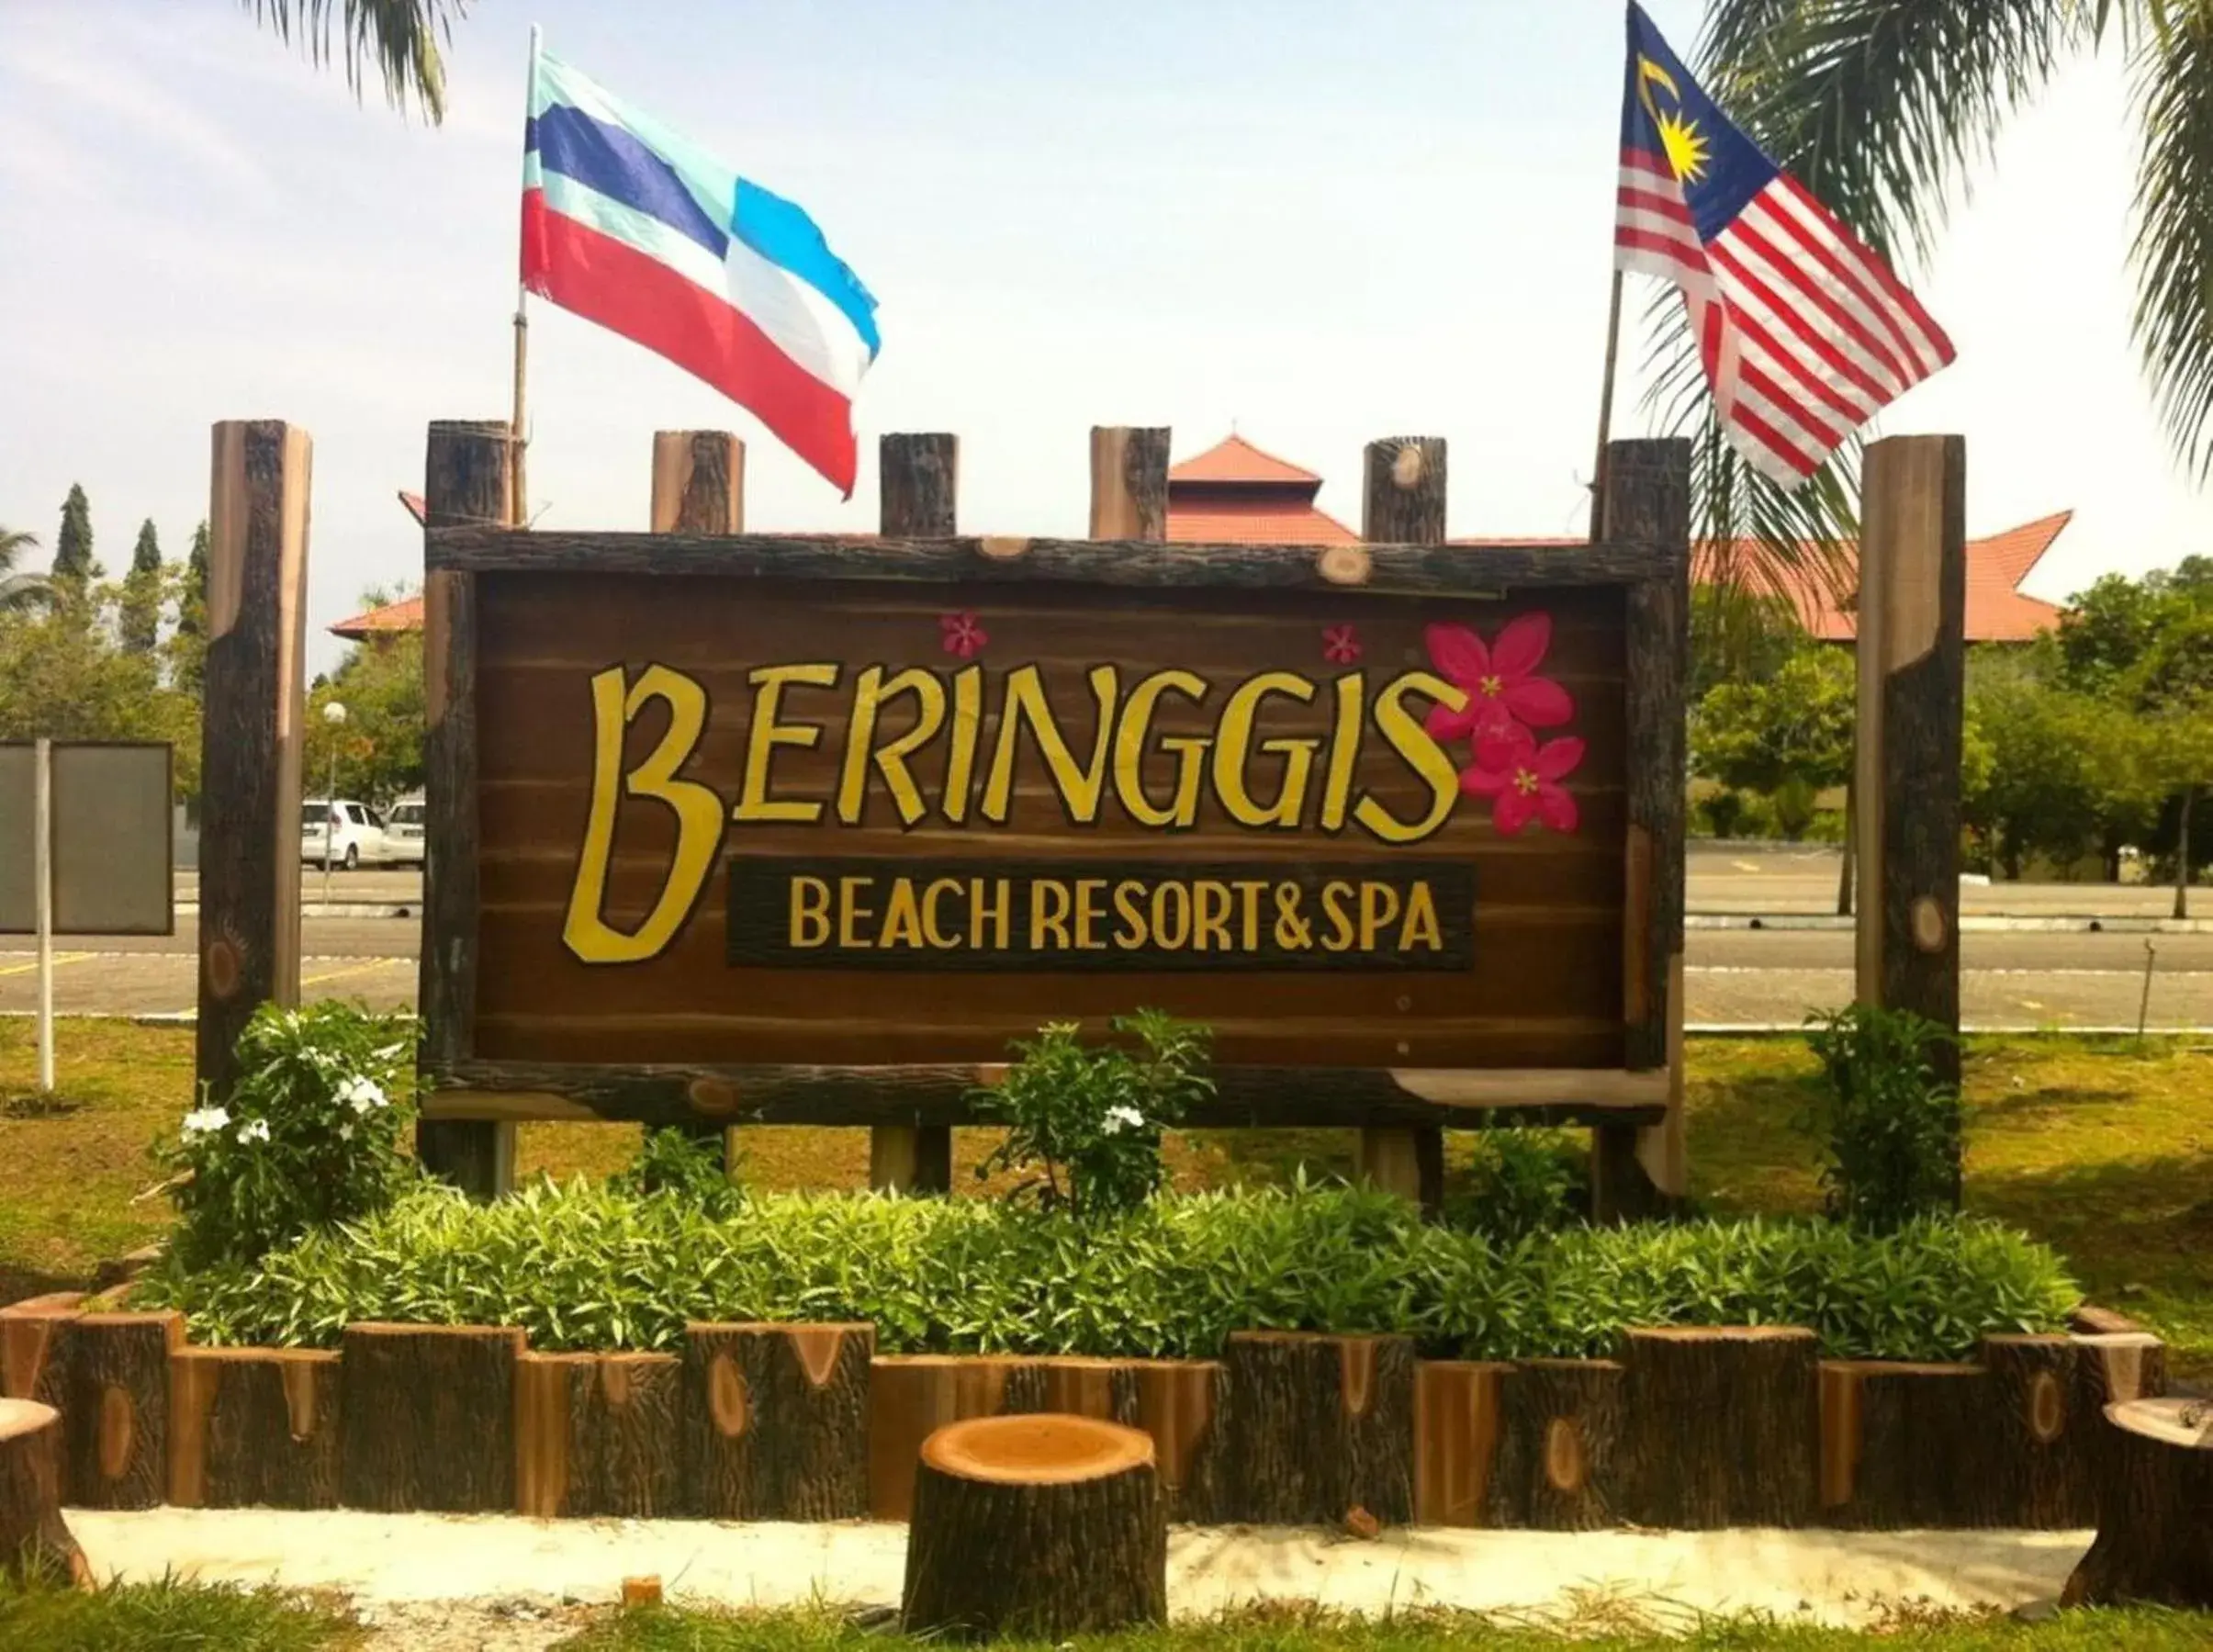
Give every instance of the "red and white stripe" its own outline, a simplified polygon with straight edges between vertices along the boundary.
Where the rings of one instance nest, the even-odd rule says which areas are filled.
[[[1805,478],[1880,410],[1954,358],[1952,343],[1888,266],[1795,181],[1780,173],[1709,242],[1700,238],[1679,181],[1663,158],[1625,150],[1617,191],[1616,267],[1669,278],[1682,291],[1724,430],[1752,466],[1787,487]]]

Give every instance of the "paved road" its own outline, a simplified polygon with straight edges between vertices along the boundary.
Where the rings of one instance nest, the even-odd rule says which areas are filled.
[[[2133,1027],[2137,1018],[2149,938],[2156,950],[2149,1022],[2155,1027],[2213,1027],[2213,934],[1969,933],[1962,935],[1964,1014],[1971,1027]],[[1696,929],[1687,936],[1688,1014],[1693,1024],[1794,1024],[1810,1009],[1842,1005],[1852,993],[1852,936],[1847,931]],[[62,944],[55,979],[57,1006],[64,1013],[174,1014],[191,1009],[196,1000],[197,920],[185,916],[174,937]],[[413,918],[309,918],[303,927],[303,987],[310,996],[359,997],[382,1007],[412,1004],[420,927]],[[35,1006],[34,959],[17,938],[0,938],[1,1012],[27,1012]]]

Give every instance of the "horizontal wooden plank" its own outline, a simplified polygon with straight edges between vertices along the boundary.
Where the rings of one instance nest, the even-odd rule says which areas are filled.
[[[432,1118],[595,1118],[610,1121],[851,1125],[975,1123],[971,1098],[975,1088],[997,1082],[1005,1069],[997,1063],[883,1066],[615,1065],[474,1061],[427,1072],[422,1110]],[[1217,1069],[1218,1096],[1185,1121],[1193,1128],[1233,1128],[1258,1125],[1311,1128],[1421,1123],[1475,1128],[1514,1122],[1654,1123],[1664,1111],[1665,1074],[1633,1074],[1617,1070],[1487,1071],[1230,1067]]]
[[[1459,547],[1444,545],[1371,545],[1369,579],[1361,586],[1342,586],[1323,573],[1317,546],[1029,538],[1015,556],[1003,538],[987,554],[981,537],[890,538],[869,535],[714,535],[593,533],[455,527],[426,534],[426,568],[458,571],[608,572],[758,578],[1035,584],[1073,583],[1130,588],[1208,588],[1328,590],[1353,605],[1369,595],[1397,593],[1485,595],[1540,586],[1617,586],[1669,578],[1685,561],[1682,548],[1614,541],[1571,547],[1535,545]]]

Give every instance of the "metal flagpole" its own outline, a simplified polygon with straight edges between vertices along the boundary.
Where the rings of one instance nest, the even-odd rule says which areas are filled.
[[[1602,520],[1607,450],[1611,435],[1611,421],[1615,386],[1623,289],[1623,272],[1618,267],[1612,272],[1592,489],[1590,537],[1594,544],[1602,538],[1605,525]]]
[[[511,526],[526,526],[528,520],[526,477],[526,379],[528,325],[526,308],[527,287],[519,276],[517,305],[513,319],[513,363],[511,437],[512,455],[509,518]],[[540,26],[531,25],[526,97],[526,119],[534,103],[542,39]]]
[[[35,741],[33,815],[37,995],[37,1040],[39,1084],[41,1095],[51,1095],[56,1086],[53,1014],[52,867],[51,740],[42,737]]]

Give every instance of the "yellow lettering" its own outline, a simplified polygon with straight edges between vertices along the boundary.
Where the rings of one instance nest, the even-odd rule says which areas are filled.
[[[1072,945],[1067,927],[1072,903],[1071,892],[1067,884],[1053,879],[1032,880],[1030,893],[1029,947],[1034,950],[1043,950],[1047,933],[1052,934],[1058,949],[1068,950]]]
[[[1310,703],[1317,691],[1311,680],[1289,671],[1271,671],[1252,678],[1234,690],[1222,714],[1213,757],[1214,791],[1226,814],[1239,825],[1253,827],[1296,828],[1299,824],[1312,764],[1320,741],[1317,736],[1280,737],[1259,741],[1258,750],[1285,759],[1284,779],[1275,803],[1264,807],[1253,799],[1246,784],[1246,771],[1261,702],[1271,693]]]
[[[928,885],[923,895],[923,923],[928,945],[937,950],[957,950],[960,944],[959,935],[948,935],[940,928],[938,901],[947,893],[958,893],[962,886],[960,880],[952,878],[938,878]]]
[[[970,884],[971,905],[970,945],[980,950],[1005,950],[1008,943],[1011,900],[1010,882],[1003,878],[989,882],[996,896],[995,903],[985,898],[987,881],[977,877]],[[992,926],[993,939],[984,939],[987,923]]]
[[[870,950],[874,943],[858,933],[858,925],[872,918],[874,915],[871,909],[860,905],[859,898],[874,880],[864,876],[848,876],[839,878],[839,946],[850,950]]]
[[[1330,932],[1321,939],[1324,950],[1334,952],[1345,951],[1351,948],[1356,936],[1350,902],[1354,886],[1342,881],[1331,881],[1321,890],[1321,903],[1324,914],[1330,924]]]
[[[983,667],[972,664],[953,674],[952,729],[942,808],[948,821],[960,825],[966,817],[982,723]]]
[[[1235,944],[1228,927],[1232,909],[1231,891],[1226,883],[1212,880],[1198,880],[1194,888],[1194,950],[1208,951],[1211,937],[1219,951],[1233,951]]]
[[[1134,881],[1123,881],[1116,884],[1112,896],[1115,910],[1120,921],[1113,938],[1116,945],[1124,950],[1142,949],[1147,943],[1148,929],[1142,900],[1145,885]]]
[[[830,916],[831,891],[828,882],[816,876],[794,876],[790,885],[789,943],[794,949],[813,949],[826,944],[831,933]]]
[[[1363,735],[1365,680],[1364,674],[1355,672],[1338,678],[1335,687],[1335,714],[1329,765],[1320,818],[1321,830],[1333,833],[1343,829]]]
[[[1163,736],[1159,747],[1175,760],[1175,778],[1171,803],[1164,806],[1153,804],[1144,790],[1143,772],[1148,735],[1162,695],[1173,691],[1202,703],[1209,687],[1199,676],[1186,670],[1168,669],[1151,674],[1137,684],[1125,703],[1115,743],[1115,786],[1122,809],[1140,826],[1189,827],[1196,822],[1208,737]]]
[[[945,720],[947,697],[944,685],[934,673],[918,669],[903,669],[886,682],[882,667],[869,667],[859,678],[848,724],[837,805],[837,817],[844,825],[859,825],[864,814],[869,767],[871,759],[881,773],[903,825],[910,827],[922,818],[927,806],[904,759],[938,734]],[[885,745],[871,752],[882,707],[908,692],[915,696],[916,711],[915,725]]]
[[[1427,672],[1411,671],[1395,680],[1377,695],[1374,710],[1375,721],[1385,740],[1432,789],[1429,810],[1412,824],[1399,821],[1371,793],[1363,796],[1354,809],[1354,818],[1376,838],[1390,845],[1418,842],[1437,831],[1448,818],[1459,796],[1457,770],[1449,757],[1404,702],[1409,694],[1418,693],[1452,710],[1465,709],[1467,695],[1456,687]]]
[[[1165,950],[1180,950],[1189,938],[1192,915],[1188,891],[1181,882],[1164,882],[1154,888],[1151,904],[1151,926],[1156,944]]]
[[[1424,879],[1414,882],[1410,893],[1404,926],[1398,947],[1400,951],[1410,950],[1418,944],[1434,951],[1443,949],[1440,917],[1430,883]]]
[[[590,679],[594,715],[593,781],[586,833],[564,927],[563,941],[577,959],[590,964],[634,962],[659,956],[685,921],[708,877],[724,834],[723,800],[703,783],[675,778],[696,747],[706,723],[707,699],[702,684],[662,665],[653,665],[625,691],[625,669],[613,666]],[[624,795],[664,802],[678,817],[678,837],[666,881],[651,912],[635,931],[625,935],[604,921],[603,909],[620,799]],[[668,705],[669,724],[656,748],[634,772],[623,774],[625,732],[646,704],[657,698]]]
[[[1099,900],[1107,888],[1106,881],[1100,879],[1082,879],[1075,883],[1075,944],[1078,950],[1103,950],[1104,943],[1096,937],[1096,924],[1106,915]]]
[[[1260,944],[1259,914],[1259,897],[1268,885],[1263,881],[1239,881],[1232,885],[1241,897],[1241,930],[1243,949],[1248,952],[1258,951]]]
[[[880,941],[885,947],[901,946],[919,949],[924,944],[919,905],[912,880],[900,876],[894,882]]]
[[[1397,918],[1400,904],[1397,890],[1390,885],[1380,882],[1364,881],[1360,887],[1361,907],[1360,949],[1363,952],[1375,950],[1377,937],[1385,927]]]
[[[1106,760],[1119,692],[1118,669],[1111,666],[1095,667],[1088,675],[1098,714],[1088,767],[1080,768],[1053,714],[1044,691],[1040,669],[1033,665],[1018,669],[1007,676],[995,749],[981,811],[985,820],[1005,825],[1011,808],[1015,759],[1022,726],[1028,725],[1073,824],[1088,825],[1095,821],[1106,776]]]
[[[825,805],[819,801],[774,801],[769,797],[770,768],[776,747],[787,746],[808,750],[818,745],[822,731],[818,725],[779,724],[783,692],[788,686],[836,688],[842,669],[834,662],[759,667],[747,675],[756,691],[741,793],[731,817],[741,822],[812,824],[820,820]]]

